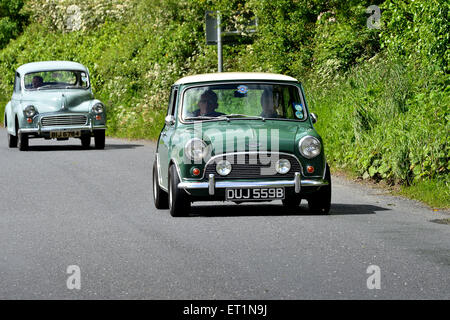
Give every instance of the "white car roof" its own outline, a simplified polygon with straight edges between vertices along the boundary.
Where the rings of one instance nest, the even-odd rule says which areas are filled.
[[[175,85],[184,84],[188,84],[201,82],[220,81],[232,81],[234,80],[241,81],[245,80],[250,81],[258,80],[267,81],[283,81],[298,82],[298,80],[289,76],[279,74],[267,73],[243,72],[223,72],[221,73],[215,73],[203,74],[188,76],[182,78],[175,82]]]
[[[64,70],[76,70],[88,72],[87,68],[81,64],[76,62],[68,61],[42,61],[38,62],[33,62],[25,64],[17,68],[17,72],[21,74],[21,76],[26,73],[43,71]]]

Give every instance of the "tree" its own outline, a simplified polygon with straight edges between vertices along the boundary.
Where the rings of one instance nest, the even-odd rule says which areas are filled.
[[[6,46],[11,39],[17,37],[22,31],[24,26],[28,19],[27,14],[23,12],[24,0],[0,0],[0,49]]]

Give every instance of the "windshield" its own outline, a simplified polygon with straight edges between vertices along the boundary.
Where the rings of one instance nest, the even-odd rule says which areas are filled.
[[[45,71],[30,73],[26,74],[24,78],[24,85],[27,90],[57,89],[65,88],[63,89],[85,89],[89,87],[89,81],[88,76],[86,72],[80,71],[72,71],[62,70],[60,71]]]
[[[305,112],[300,95],[299,90],[296,86],[283,84],[249,83],[235,83],[233,84],[225,84],[195,87],[187,89],[184,93],[183,100],[182,119],[187,121],[196,120],[211,120],[237,118],[247,118],[282,119],[303,120],[305,117]]]

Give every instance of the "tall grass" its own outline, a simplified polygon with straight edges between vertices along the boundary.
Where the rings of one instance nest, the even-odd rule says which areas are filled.
[[[448,182],[450,150],[449,139],[449,91],[442,88],[441,84],[433,82],[435,78],[427,70],[406,68],[403,61],[385,56],[380,56],[359,66],[345,75],[334,80],[325,85],[317,85],[318,81],[311,80],[305,84],[312,111],[319,115],[319,121],[316,126],[323,138],[328,159],[333,165],[351,170],[364,178],[383,179],[389,183],[398,183],[410,186],[423,180],[436,179],[446,182],[441,184],[449,188]]]

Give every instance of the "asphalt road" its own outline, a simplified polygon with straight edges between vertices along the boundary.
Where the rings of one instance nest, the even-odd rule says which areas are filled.
[[[0,163],[0,299],[297,299],[450,299],[450,225],[431,222],[436,219],[450,218],[449,212],[435,212],[417,202],[387,195],[381,191],[338,178],[333,179],[332,215],[318,216],[309,214],[304,203],[298,213],[283,210],[281,202],[268,205],[209,203],[194,204],[192,217],[172,218],[167,210],[155,210],[151,194],[151,171],[155,148],[152,142],[132,142],[116,139],[107,139],[106,150],[81,150],[79,140],[60,141],[30,140],[30,151],[24,152],[7,148],[5,130],[1,128]],[[69,290],[67,286],[67,268],[70,264],[80,267],[81,288]],[[380,273],[380,289],[367,289],[367,279],[373,275],[366,272],[370,265],[378,265]]]

